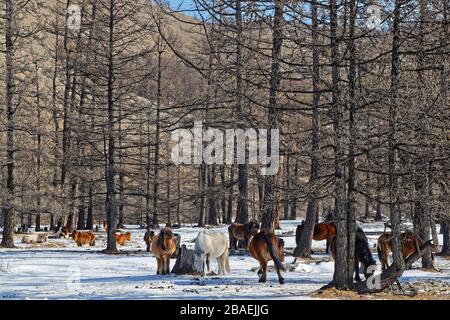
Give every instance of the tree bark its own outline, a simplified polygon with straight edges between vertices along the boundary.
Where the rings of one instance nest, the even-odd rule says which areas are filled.
[[[312,80],[313,90],[312,113],[312,130],[311,141],[312,141],[310,174],[308,198],[304,229],[298,246],[293,253],[297,257],[309,258],[311,255],[311,248],[315,222],[315,211],[317,204],[318,191],[317,188],[317,182],[319,171],[319,161],[318,157],[319,145],[319,140],[318,136],[319,130],[319,103],[320,99],[319,86],[320,74],[318,40],[318,5],[316,0],[311,1],[312,32],[313,50],[312,48],[313,62],[313,71]]]
[[[267,153],[271,154],[271,143],[272,138],[271,129],[278,129],[278,117],[277,113],[278,103],[278,98],[277,96],[281,80],[280,62],[281,56],[281,51],[283,40],[282,34],[283,14],[283,1],[279,0],[274,0],[275,9],[274,10],[272,47],[271,66],[271,70],[269,82],[270,87],[269,96],[268,123],[269,126],[267,136]],[[275,207],[277,201],[275,191],[275,175],[269,175],[265,177],[263,207],[261,228],[265,229],[274,230],[276,217]]]
[[[388,136],[388,184],[389,206],[391,225],[393,236],[392,246],[393,252],[393,262],[392,267],[400,272],[404,271],[404,261],[402,255],[400,239],[400,231],[401,218],[400,213],[397,208],[397,190],[398,184],[396,168],[397,146],[396,130],[397,124],[397,103],[399,83],[399,60],[400,36],[401,0],[396,0],[394,11],[393,34],[391,57],[391,81],[389,111],[389,120],[388,125],[389,129]]]
[[[14,34],[13,27],[14,19],[13,0],[6,0],[5,43],[6,56],[5,61],[5,91],[7,119],[7,140],[6,144],[7,162],[6,200],[3,205],[3,234],[2,241],[0,246],[10,248],[14,247],[14,241],[13,237],[14,231],[14,218],[15,212],[14,201],[15,196],[14,192],[15,188],[14,174],[15,169],[14,148],[14,108],[13,103],[15,83],[14,84],[13,55],[14,45],[13,40]]]
[[[340,93],[339,50],[339,42],[337,34],[337,29],[338,25],[337,18],[338,7],[335,0],[330,0],[330,26],[332,78],[332,109],[333,119],[334,141],[334,152],[335,198],[335,215],[337,218],[337,252],[335,264],[334,281],[336,288],[341,289],[348,288],[348,256],[347,219],[347,215],[344,208],[345,195],[344,184],[344,179],[342,167],[342,153],[341,140],[343,136],[342,123],[342,115]]]
[[[107,191],[106,200],[106,212],[108,228],[107,231],[107,242],[106,253],[117,253],[115,233],[117,225],[117,218],[115,192],[115,176],[116,172],[115,165],[115,139],[114,128],[115,124],[114,105],[114,72],[115,68],[113,56],[114,56],[114,46],[115,4],[115,0],[110,0],[109,7],[109,39],[108,43],[109,47],[107,52],[108,56],[108,67],[107,90],[107,108],[108,112],[107,117],[107,125],[108,143],[106,187]]]

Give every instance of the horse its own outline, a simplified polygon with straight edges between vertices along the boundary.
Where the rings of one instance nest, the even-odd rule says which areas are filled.
[[[368,270],[370,266],[376,266],[376,263],[370,251],[368,240],[362,228],[358,227],[356,232],[355,239],[355,248],[354,263],[355,281],[361,281],[359,273],[359,267],[360,263],[363,265],[364,275],[367,280],[375,272],[374,267],[371,273]],[[334,260],[336,260],[337,252],[337,237],[333,236],[330,242],[330,250],[332,254]]]
[[[42,243],[47,242],[48,238],[48,233],[36,233],[34,234],[30,234],[23,236],[22,241],[22,243],[29,244],[38,243]]]
[[[422,238],[416,236],[412,231],[408,231],[400,233],[400,240],[403,258],[406,259],[413,254],[416,253],[423,244]],[[385,232],[377,239],[377,253],[382,265],[382,270],[385,270],[388,266],[388,256],[391,251],[392,253],[392,244],[393,236],[392,232]]]
[[[228,228],[229,237],[230,245],[230,249],[237,249],[237,241],[240,240],[245,242],[245,248],[247,248],[250,240],[254,235],[258,233],[260,226],[260,224],[256,221],[253,220],[245,224],[236,223],[232,223]]]
[[[58,232],[56,234],[57,237],[62,238],[60,237],[67,239],[69,236],[69,228],[66,226],[65,226],[58,230]]]
[[[284,245],[284,240],[278,238],[274,233],[267,230],[263,230],[256,234],[251,240],[249,246],[249,252],[252,257],[259,261],[260,265],[260,268],[257,275],[260,275],[259,282],[266,282],[267,276],[267,265],[268,261],[273,260],[278,277],[279,283],[282,284],[284,283],[284,279],[281,274],[281,270],[286,271],[286,270],[283,264],[284,260],[284,255],[283,251]]]
[[[107,220],[103,220],[103,227],[105,232],[108,232],[108,225]],[[118,228],[116,229],[126,229],[125,225],[121,223],[118,223],[116,227]]]
[[[146,251],[149,252],[150,252],[152,240],[155,235],[155,233],[154,231],[150,231],[150,233],[147,231],[146,230],[144,237],[144,242],[145,242],[147,246],[146,247]]]
[[[323,240],[327,240],[326,245],[326,253],[329,253],[329,247],[331,238],[336,235],[336,225],[332,222],[323,222],[319,223],[316,223],[314,227],[313,236],[313,240],[319,241]],[[302,224],[298,225],[296,229],[296,243],[298,247],[299,245],[302,233],[304,229],[305,224],[303,222]]]
[[[71,236],[78,246],[82,246],[88,244],[91,246],[95,246],[95,236],[93,232],[91,231],[82,232],[80,231],[74,230],[71,235]]]
[[[228,240],[225,234],[218,232],[214,232],[206,233],[202,230],[198,235],[195,242],[194,255],[195,253],[194,261],[194,265],[197,271],[203,276],[205,275],[204,267],[205,261],[206,263],[208,273],[210,270],[210,258],[217,258],[218,268],[218,275],[224,275],[230,273],[229,258]]]
[[[173,254],[176,250],[176,238],[170,228],[166,227],[161,229],[159,234],[156,236],[154,236],[151,242],[151,250],[156,258],[157,262],[157,275],[161,275],[170,274],[170,259]]]
[[[122,246],[124,245],[126,241],[131,241],[131,233],[129,232],[127,232],[123,234],[121,233],[116,233],[115,236],[117,243]]]

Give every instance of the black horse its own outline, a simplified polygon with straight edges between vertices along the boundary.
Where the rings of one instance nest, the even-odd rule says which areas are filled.
[[[365,278],[368,279],[374,272],[374,270],[371,272],[368,271],[369,266],[376,266],[376,263],[370,251],[368,240],[362,228],[358,227],[356,232],[355,239],[355,264],[354,268],[355,274],[355,281],[361,281],[359,273],[359,264],[361,263],[363,266]],[[334,259],[336,259],[336,235],[331,241],[330,248]]]

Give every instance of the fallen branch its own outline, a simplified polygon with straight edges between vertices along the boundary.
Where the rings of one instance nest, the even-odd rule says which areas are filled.
[[[380,281],[379,286],[376,286],[376,288],[369,288],[367,280],[355,284],[354,290],[361,294],[366,294],[382,292],[385,289],[397,281],[401,277],[405,270],[409,269],[415,261],[416,261],[420,258],[431,249],[433,245],[431,240],[425,243],[420,247],[420,251],[415,253],[406,259],[403,267],[399,268],[394,263],[379,275],[376,277],[380,277]]]

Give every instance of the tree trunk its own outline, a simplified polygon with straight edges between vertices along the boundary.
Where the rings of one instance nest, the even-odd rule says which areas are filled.
[[[36,220],[35,231],[41,231],[41,159],[42,149],[41,116],[40,91],[39,82],[39,71],[37,62],[35,62],[36,76],[36,94],[37,116],[38,125],[37,132],[37,169],[36,192]]]
[[[180,211],[181,192],[181,188],[180,171],[180,166],[177,166],[177,207],[176,211],[177,217],[177,222],[179,226],[181,226]]]
[[[226,191],[225,172],[225,166],[223,165],[220,166],[221,187],[221,192],[220,203],[222,215],[222,223],[228,223],[226,215]]]
[[[119,100],[118,111],[118,138],[119,150],[118,154],[119,166],[120,167],[119,172],[119,192],[118,219],[118,223],[121,227],[124,223],[124,209],[125,197],[124,192],[125,194],[124,185],[124,163],[122,145],[122,100]]]
[[[228,224],[232,223],[233,206],[234,177],[234,167],[232,164],[230,167],[230,175],[229,177],[230,185],[228,189],[227,209],[226,220],[225,222]]]
[[[337,289],[343,289],[348,288],[348,254],[347,219],[347,215],[344,208],[345,195],[344,184],[344,179],[342,167],[342,152],[341,141],[343,136],[342,123],[342,113],[340,95],[339,48],[339,43],[337,33],[338,21],[337,23],[338,15],[337,17],[338,8],[335,0],[330,0],[330,26],[332,78],[332,109],[334,137],[334,164],[335,186],[334,194],[335,198],[335,211],[334,213],[337,218],[337,253],[335,262],[334,283]]]
[[[285,158],[285,165],[284,169],[285,176],[284,174],[285,185],[283,207],[283,218],[284,220],[288,220],[289,216],[290,198],[290,168],[289,163],[290,157],[288,153]]]
[[[295,187],[292,191],[291,196],[291,205],[290,220],[296,220],[297,216],[297,199],[296,190]],[[294,171],[294,176],[296,181],[297,181],[298,173],[298,159],[296,159]]]
[[[450,227],[448,222],[442,222],[441,224],[443,231],[443,244],[442,249],[440,255],[443,256],[450,256],[450,232]]]
[[[271,62],[271,70],[269,82],[270,87],[269,96],[268,122],[269,126],[267,136],[267,154],[271,155],[272,139],[272,129],[278,129],[278,117],[277,113],[278,103],[278,98],[277,96],[281,80],[280,62],[281,56],[281,51],[283,39],[282,35],[283,13],[283,2],[280,0],[275,0],[274,3],[275,7],[274,11],[273,26],[272,51]],[[276,217],[275,207],[277,201],[275,191],[275,175],[272,174],[265,177],[263,207],[261,228],[265,229],[274,230]],[[270,166],[271,162],[267,165]]]
[[[356,133],[356,113],[357,109],[356,102],[356,57],[355,36],[355,28],[357,9],[356,4],[356,0],[350,0],[349,8],[350,12],[349,41],[348,45],[349,59],[349,73],[348,77],[349,83],[349,135],[350,139],[349,146],[348,173],[347,196],[347,277],[347,281],[350,288],[353,284],[354,262],[356,227],[356,189],[356,171],[355,167],[357,150]]]
[[[94,213],[93,206],[94,206],[93,201],[93,191],[92,182],[90,182],[88,188],[88,206],[87,210],[86,229],[88,230],[92,230],[95,228],[93,227],[94,221],[94,216],[93,218]]]
[[[318,194],[317,185],[317,180],[319,172],[318,151],[319,153],[319,140],[318,136],[319,128],[319,105],[320,99],[319,86],[320,73],[318,43],[318,32],[317,1],[313,0],[311,4],[312,30],[313,48],[312,56],[313,54],[313,73],[312,78],[313,84],[312,119],[312,134],[311,139],[312,143],[311,158],[311,162],[308,199],[304,229],[301,237],[300,242],[294,252],[294,256],[308,258],[311,256],[311,249],[313,234],[315,223],[315,211],[317,204],[317,198]]]
[[[203,162],[199,167],[199,175],[198,192],[199,208],[199,212],[198,227],[204,227],[205,225],[205,188],[207,171],[206,164]]]
[[[404,268],[404,261],[402,255],[400,239],[400,228],[401,218],[400,213],[397,208],[397,189],[398,183],[397,179],[396,164],[397,143],[396,139],[397,111],[397,100],[399,84],[399,61],[400,37],[400,30],[401,0],[396,0],[394,11],[393,34],[391,58],[391,86],[390,91],[388,144],[388,183],[389,207],[391,223],[391,227],[393,235],[392,254],[393,252],[393,267],[401,273]]]
[[[77,230],[82,230],[86,229],[86,224],[85,220],[86,214],[86,196],[85,183],[82,179],[80,182],[79,193],[79,198],[78,215]]]
[[[159,225],[159,221],[158,194],[159,172],[159,165],[160,161],[159,157],[160,153],[160,113],[162,93],[162,58],[163,50],[161,46],[161,40],[159,36],[158,37],[157,43],[158,49],[158,54],[157,77],[156,107],[155,140],[155,153],[154,164],[153,203],[153,219],[152,223],[154,227]]]
[[[168,165],[166,165],[166,200],[167,206],[166,210],[167,216],[167,224],[172,227],[171,211],[170,192],[170,179],[171,181],[170,174],[170,166]]]
[[[218,223],[217,210],[216,206],[215,193],[215,168],[214,163],[213,165],[209,165],[208,182],[208,224],[211,225],[217,225]]]
[[[107,123],[108,145],[106,187],[107,191],[106,200],[106,212],[108,228],[107,231],[107,242],[106,253],[117,253],[115,233],[117,225],[117,218],[115,192],[115,176],[116,172],[115,167],[115,143],[114,126],[115,122],[114,109],[114,69],[115,67],[113,59],[114,51],[114,27],[115,23],[114,19],[115,15],[115,0],[110,0],[109,7],[109,28],[108,69],[107,92],[107,108],[108,112]]]
[[[13,100],[15,83],[14,85],[13,56],[13,39],[14,35],[13,26],[14,17],[13,4],[13,0],[7,0],[6,3],[5,42],[6,55],[5,62],[5,91],[7,118],[7,140],[6,144],[7,162],[6,199],[3,206],[3,238],[0,246],[10,248],[14,247],[14,241],[13,237],[14,231],[14,217],[15,213],[14,202],[14,188],[15,190],[14,175],[15,166],[14,157],[14,111]]]

